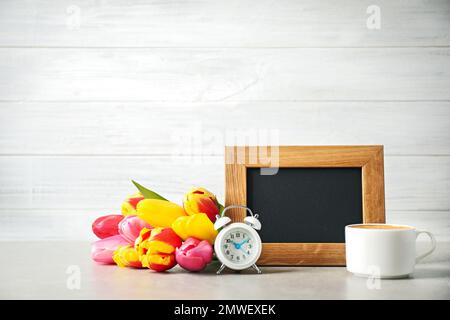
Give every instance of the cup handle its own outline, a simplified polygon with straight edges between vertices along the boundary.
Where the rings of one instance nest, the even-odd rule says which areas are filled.
[[[431,241],[431,248],[426,252],[416,257],[416,263],[417,263],[424,258],[432,253],[436,248],[436,240],[432,233],[431,233],[427,231],[417,230],[416,235],[416,239],[420,234],[424,234],[428,235]]]

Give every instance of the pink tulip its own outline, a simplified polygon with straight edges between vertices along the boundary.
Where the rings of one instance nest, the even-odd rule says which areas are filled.
[[[195,238],[190,237],[180,247],[176,249],[176,260],[179,265],[185,269],[189,271],[200,271],[204,269],[207,264],[211,262],[213,254],[213,249],[210,243],[205,240],[201,241]]]
[[[116,250],[121,246],[126,246],[130,243],[120,235],[116,235],[103,239],[97,241],[92,244],[91,252],[91,256],[93,260],[99,263],[104,264],[114,264],[113,255]]]
[[[101,239],[107,238],[119,234],[118,225],[125,217],[122,215],[107,215],[98,218],[94,221],[92,225],[92,229],[95,235]]]
[[[152,227],[147,223],[135,215],[129,215],[119,223],[118,227],[120,235],[132,244],[134,244],[135,241],[143,228],[152,229]]]

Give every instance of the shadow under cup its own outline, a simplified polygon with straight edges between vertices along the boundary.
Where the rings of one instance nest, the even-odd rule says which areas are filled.
[[[411,226],[386,224],[357,224],[346,226],[345,231],[346,253],[346,263],[348,271],[360,276],[379,278],[402,278],[407,277],[413,273],[415,264],[420,260],[434,251],[435,247],[435,240],[433,235],[427,231],[420,231]],[[417,236],[422,233],[426,233],[430,238],[432,243],[431,249],[427,252],[419,256],[416,256],[416,242]]]

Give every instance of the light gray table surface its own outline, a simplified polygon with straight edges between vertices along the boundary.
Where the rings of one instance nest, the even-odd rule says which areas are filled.
[[[368,279],[356,277],[346,271],[345,267],[263,267],[260,276],[249,270],[241,273],[227,272],[221,275],[214,274],[219,263],[211,263],[203,273],[189,273],[177,267],[165,273],[156,273],[146,269],[138,270],[95,264],[90,258],[90,246],[88,242],[0,242],[1,250],[0,260],[2,271],[0,275],[0,299],[7,299],[450,299],[450,243],[439,243],[436,252],[417,265],[413,277],[395,280],[382,280],[378,283]],[[80,287],[70,289],[67,284],[77,284],[73,277],[79,269]]]

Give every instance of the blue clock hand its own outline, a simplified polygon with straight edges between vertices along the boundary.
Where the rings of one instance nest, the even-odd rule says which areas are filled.
[[[238,248],[240,249],[245,253],[247,253],[246,249],[245,249],[242,247]]]
[[[244,240],[238,244],[241,246],[250,240],[250,238],[249,238],[245,240]]]
[[[233,241],[233,244],[235,248],[239,250],[240,248],[241,250],[242,245],[249,241],[250,239],[249,237],[248,239],[241,241],[243,242],[237,243]]]

